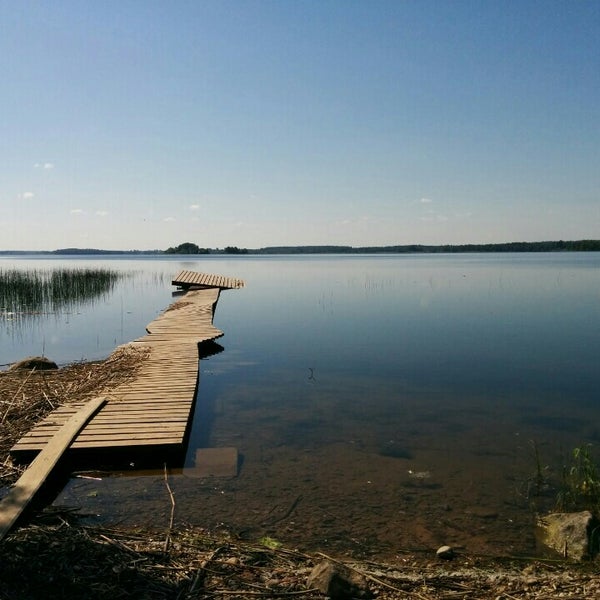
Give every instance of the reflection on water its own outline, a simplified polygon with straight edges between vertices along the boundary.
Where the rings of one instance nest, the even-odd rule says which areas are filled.
[[[187,460],[191,464],[197,447],[236,447],[244,461],[237,479],[196,479],[179,472],[171,476],[180,521],[213,528],[223,526],[242,536],[271,536],[301,547],[317,547],[362,555],[391,554],[406,548],[436,548],[444,543],[492,553],[530,552],[533,544],[531,525],[532,505],[543,510],[553,496],[534,496],[530,485],[536,469],[533,440],[550,479],[559,477],[566,454],[576,445],[599,440],[597,407],[600,306],[600,254],[432,256],[204,258],[186,267],[244,278],[246,288],[221,294],[214,324],[226,333],[219,341],[226,350],[201,360],[199,395]],[[71,483],[58,501],[78,505],[107,522],[167,524],[170,507],[161,472],[155,477],[117,477]],[[162,289],[162,301],[147,311],[159,311],[168,301]]]

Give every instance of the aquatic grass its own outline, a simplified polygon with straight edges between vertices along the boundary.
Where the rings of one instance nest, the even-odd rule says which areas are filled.
[[[600,514],[600,470],[593,454],[591,444],[586,444],[574,448],[571,455],[571,464],[563,466],[563,476],[562,485],[557,495],[556,504],[558,510],[567,511],[588,510],[596,515]]]
[[[16,318],[21,316],[59,312],[104,296],[112,291],[117,281],[126,274],[112,269],[74,268],[62,268],[60,269],[36,270],[0,269],[0,314],[6,318]]]

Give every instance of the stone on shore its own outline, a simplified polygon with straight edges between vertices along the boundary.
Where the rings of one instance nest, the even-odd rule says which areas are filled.
[[[28,357],[12,364],[8,370],[54,370],[58,369],[57,364],[45,357]]]
[[[598,527],[599,523],[588,510],[575,513],[553,513],[537,518],[536,536],[538,543],[542,548],[558,554],[564,558],[580,561],[584,559],[593,557],[597,550],[591,544],[591,534]]]
[[[307,583],[309,589],[317,589],[322,593],[326,595],[333,600],[349,600],[353,598],[370,598],[371,594],[368,585],[367,579],[359,573],[341,564],[332,562],[328,560],[324,560],[316,565],[310,574]]]
[[[437,558],[445,560],[451,560],[455,557],[455,553],[452,547],[447,545],[439,547],[436,553]]]

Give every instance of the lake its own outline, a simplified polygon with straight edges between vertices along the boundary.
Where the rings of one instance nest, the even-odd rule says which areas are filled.
[[[218,341],[225,350],[201,361],[199,394],[186,465],[190,466],[197,447],[236,447],[243,459],[237,479],[198,479],[175,467],[169,479],[176,498],[176,521],[253,539],[268,535],[295,547],[367,556],[392,556],[406,549],[431,550],[445,543],[474,552],[499,554],[528,553],[534,548],[532,512],[551,506],[561,472],[575,446],[600,441],[598,397],[600,386],[600,253],[553,253],[549,254],[515,254],[186,257],[98,257],[92,258],[0,257],[0,268],[52,268],[60,266],[107,266],[127,273],[107,296],[64,313],[33,315],[20,319],[1,317],[0,363],[5,364],[31,354],[43,354],[60,363],[105,358],[117,345],[145,334],[144,327],[172,302],[170,278],[183,268],[243,278],[246,288],[222,292],[213,322],[226,335]],[[55,503],[81,506],[92,522],[167,526],[171,508],[162,473],[142,474],[133,467],[129,473],[104,474],[100,479],[72,479]],[[549,484],[540,490],[534,485],[539,466]]]

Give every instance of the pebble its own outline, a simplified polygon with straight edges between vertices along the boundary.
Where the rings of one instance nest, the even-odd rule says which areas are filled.
[[[455,555],[454,551],[452,547],[447,545],[446,545],[439,547],[436,552],[436,556],[441,559],[448,560],[449,560],[453,559]]]

